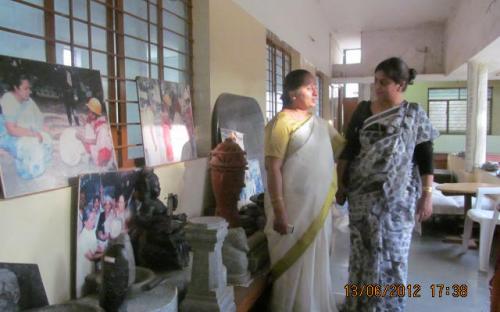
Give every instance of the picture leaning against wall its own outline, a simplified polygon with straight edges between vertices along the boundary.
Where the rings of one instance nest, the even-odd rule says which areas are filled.
[[[138,205],[134,198],[134,191],[139,172],[132,170],[125,171],[89,174],[80,176],[78,198],[76,228],[76,276],[75,281],[77,298],[85,294],[85,278],[96,271],[96,266],[101,259],[110,241],[121,234],[130,232],[130,221],[138,210]]]
[[[113,144],[103,93],[100,75],[97,71],[16,58],[0,56],[0,161],[2,186],[4,197],[12,197],[68,186],[68,179],[85,173],[109,171],[117,168]]]
[[[140,111],[141,123],[145,160],[147,166],[152,166],[193,159],[197,157],[191,101],[190,87],[186,85],[141,77],[136,78]]]

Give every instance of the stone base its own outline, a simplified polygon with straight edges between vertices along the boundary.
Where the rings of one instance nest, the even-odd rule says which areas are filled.
[[[180,307],[180,311],[184,312],[188,312],[192,311],[197,312],[211,312],[215,311],[220,312],[236,312],[236,306],[234,300],[234,290],[232,286],[227,287],[223,288],[216,292],[211,292],[210,295],[192,294],[194,293],[189,292]]]

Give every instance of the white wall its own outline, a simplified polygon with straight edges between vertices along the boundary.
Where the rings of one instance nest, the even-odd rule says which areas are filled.
[[[361,64],[337,65],[333,65],[333,77],[361,77],[372,76],[376,65],[385,59],[394,56],[402,57],[408,65],[416,69],[419,74],[432,74],[444,72],[443,48],[444,32],[444,24],[432,23],[428,23],[417,27],[407,28],[402,28],[383,30],[362,32],[361,37],[361,43],[362,57]]]
[[[445,32],[445,69],[447,75],[459,67],[500,36],[500,2],[489,0],[461,0],[459,4],[455,9],[452,15],[447,22]]]
[[[266,27],[293,48],[301,53],[303,57],[313,64],[316,68],[325,73],[330,73],[330,51],[329,32],[330,27],[327,22],[327,18],[320,6],[319,1],[303,0],[275,0],[271,1],[255,0],[233,0]]]
[[[458,152],[465,151],[465,135],[440,135],[434,142],[434,153],[454,153]],[[500,154],[500,136],[489,135],[487,138],[487,153]]]

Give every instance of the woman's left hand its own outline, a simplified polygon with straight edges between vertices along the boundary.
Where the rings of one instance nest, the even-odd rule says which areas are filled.
[[[419,198],[417,202],[416,213],[418,222],[421,222],[426,220],[430,218],[432,214],[432,198],[431,193],[425,192],[423,192],[421,197]]]

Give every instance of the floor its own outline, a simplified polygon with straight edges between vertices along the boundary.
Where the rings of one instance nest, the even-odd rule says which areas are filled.
[[[421,285],[420,298],[407,298],[407,311],[436,311],[473,312],[489,311],[489,293],[488,284],[493,272],[493,263],[490,264],[490,270],[487,274],[478,271],[478,250],[469,250],[465,255],[460,255],[460,245],[441,242],[444,237],[451,234],[459,234],[460,223],[464,221],[455,218],[451,220],[433,220],[424,225],[422,237],[415,233],[412,242],[409,262],[408,283]],[[343,300],[344,289],[347,279],[347,274],[349,251],[349,233],[336,230],[333,248],[332,271],[334,286],[337,291],[337,301]],[[444,289],[442,297],[438,297],[436,287],[436,297],[432,297],[431,284],[443,284],[450,287],[451,294],[447,296]],[[453,284],[467,285],[467,296],[456,298],[451,295]],[[495,247],[498,242],[499,237],[496,237]],[[459,229],[453,231],[448,229]],[[345,230],[345,226],[340,228]]]

